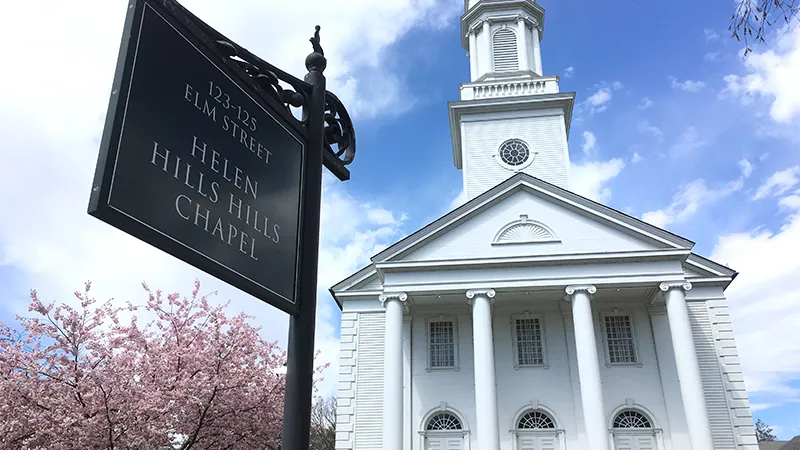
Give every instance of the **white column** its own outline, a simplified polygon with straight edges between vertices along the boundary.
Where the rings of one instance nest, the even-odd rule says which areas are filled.
[[[572,310],[577,361],[584,421],[587,437],[588,450],[609,450],[609,436],[606,421],[594,325],[593,316],[590,303],[590,296],[596,292],[596,287],[591,285],[582,286],[567,286],[566,291],[572,304]]]
[[[660,289],[665,293],[668,318],[676,366],[689,434],[693,450],[713,450],[713,444],[701,376],[695,348],[685,296],[685,291],[691,290],[692,285],[688,282],[683,281],[672,283],[660,283]]]
[[[468,290],[466,295],[472,307],[473,328],[474,366],[475,398],[477,422],[476,422],[478,449],[483,450],[499,450],[499,428],[497,412],[497,401],[494,354],[492,330],[491,299],[495,297],[495,290]]]
[[[527,28],[524,17],[520,16],[517,18],[518,34],[518,52],[519,70],[525,71],[529,70],[529,62],[527,44]]]
[[[469,42],[470,73],[471,77],[471,81],[475,81],[478,77],[478,61],[477,32],[474,30],[469,30],[468,34]]]
[[[490,33],[490,24],[488,20],[484,20],[482,26],[482,34],[484,35],[486,44],[486,53],[488,56],[486,62],[484,72],[494,72],[493,55],[492,37]]]
[[[540,45],[539,32],[539,26],[537,22],[532,29],[533,52],[534,62],[534,70],[538,75],[543,76],[542,62]]]
[[[384,423],[383,450],[403,450],[403,323],[404,303],[408,298],[406,292],[381,294],[379,298],[386,310],[385,325],[384,395],[383,410]]]

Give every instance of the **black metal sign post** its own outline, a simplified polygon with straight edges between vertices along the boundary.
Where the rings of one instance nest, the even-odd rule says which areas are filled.
[[[344,182],[350,176],[347,167],[355,157],[355,135],[352,122],[339,98],[326,91],[326,61],[320,42],[318,25],[311,41],[314,50],[306,59],[307,76],[302,81],[267,63],[213,29],[174,0],[130,0],[129,8],[89,205],[88,213],[290,314],[282,450],[308,450],[309,444],[313,373],[322,174],[323,165]],[[302,108],[301,120],[292,115],[292,108]]]
[[[303,213],[305,219],[301,228],[301,240],[299,296],[302,302],[299,314],[290,317],[287,356],[287,365],[281,449],[285,450],[296,449],[308,450],[309,446],[314,364],[314,349],[320,220],[326,91],[326,80],[323,73],[327,63],[319,43],[319,25],[312,40],[314,51],[305,60],[308,72],[304,80],[312,85],[312,91],[304,111],[303,120],[307,122],[309,143],[304,170],[306,177],[306,194]]]

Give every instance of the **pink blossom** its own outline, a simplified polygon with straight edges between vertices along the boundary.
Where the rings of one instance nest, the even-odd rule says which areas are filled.
[[[97,305],[89,295],[91,283],[86,282],[84,291],[74,293],[80,301],[78,309],[66,304],[44,304],[33,289],[29,310],[34,317],[18,317],[20,332],[0,322],[0,448],[29,449],[106,449],[161,448],[276,448],[280,440],[284,379],[277,369],[285,364],[285,353],[276,343],[263,340],[247,314],[228,316],[225,312],[227,304],[213,305],[206,296],[198,297],[200,282],[194,284],[191,298],[182,298],[177,294],[164,295],[160,290],[153,291],[144,283],[145,305],[139,306],[126,302],[124,307],[114,307],[110,301]],[[156,319],[141,325],[131,310]]]

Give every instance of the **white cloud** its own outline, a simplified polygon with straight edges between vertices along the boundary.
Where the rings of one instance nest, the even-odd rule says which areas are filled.
[[[663,134],[662,130],[658,127],[649,123],[647,120],[642,120],[636,125],[639,132],[652,134],[658,141],[663,141]]]
[[[744,60],[746,75],[730,74],[724,77],[726,85],[721,95],[731,95],[739,98],[743,105],[750,105],[755,98],[760,97],[771,102],[770,113],[773,120],[783,123],[787,123],[800,113],[800,86],[797,81],[800,77],[800,26],[795,26],[780,33],[776,40],[773,48],[760,53],[754,52],[748,55]]]
[[[587,102],[592,106],[594,111],[602,111],[607,108],[607,104],[612,98],[612,94],[610,88],[601,88],[588,97]]]
[[[800,381],[800,340],[794,338],[800,318],[800,311],[797,307],[796,281],[800,268],[800,260],[795,253],[800,246],[800,214],[794,214],[775,232],[760,227],[750,231],[720,236],[710,256],[713,260],[728,265],[740,273],[726,292],[747,388],[750,395],[758,399],[757,403],[777,405],[800,400],[800,391],[789,383]]]
[[[783,197],[779,199],[779,206],[783,209],[800,211],[800,190],[796,190],[793,194]]]
[[[570,169],[570,190],[580,195],[601,203],[607,203],[612,197],[611,188],[603,185],[610,181],[618,175],[626,165],[619,157],[608,161],[592,161],[579,164],[572,163]]]
[[[706,28],[702,30],[707,41],[714,41],[719,39],[721,35],[710,29]]]
[[[590,131],[583,131],[583,138],[582,149],[585,155],[589,156],[593,153],[596,147],[596,136]]]
[[[264,337],[286,345],[287,317],[275,309],[85,214],[111,85],[127,3],[93,0],[77,9],[70,4],[56,1],[14,2],[0,17],[0,39],[16,45],[0,47],[0,60],[16,61],[19,55],[46,55],[53,70],[0,70],[0,133],[3,137],[2,157],[10,168],[0,182],[0,266],[14,271],[13,290],[39,289],[45,299],[65,299],[88,278],[95,281],[93,289],[98,298],[142,299],[141,280],[170,292],[188,290],[196,277],[203,283],[203,290],[219,290],[219,300],[232,299],[232,311],[246,311],[256,316]],[[386,67],[394,58],[388,49],[413,27],[439,27],[459,12],[460,4],[420,0],[333,3],[317,0],[285,2],[185,0],[184,5],[235,41],[269,61],[300,77],[305,72],[303,62],[311,47],[308,40],[318,22],[322,27],[322,44],[329,62],[327,72],[330,90],[339,94],[354,116],[362,118],[388,110],[399,112],[410,106],[402,80],[387,74]],[[322,293],[318,313],[317,346],[324,351],[323,359],[335,363],[338,355],[337,308],[324,290],[366,262],[366,258],[398,237],[404,216],[354,198],[347,193],[346,186],[327,177],[323,203],[319,282]],[[2,303],[11,315],[25,312],[25,301]],[[326,372],[325,393],[332,393],[336,382],[335,371]]]
[[[677,80],[674,76],[667,76],[671,83],[671,88],[681,90],[688,92],[697,92],[705,87],[705,82],[701,81],[686,80],[682,81]]]
[[[638,107],[643,110],[646,109],[650,108],[653,104],[653,102],[647,97],[643,97]]]
[[[718,61],[719,59],[720,53],[718,52],[709,52],[704,55],[704,60],[710,62]]]
[[[738,162],[740,168],[742,172],[742,176],[745,178],[749,178],[751,175],[753,171],[754,167],[747,159],[743,159]]]
[[[564,71],[564,77],[567,78],[572,77],[574,74],[574,67],[570,66],[571,67],[567,67]]]
[[[718,189],[709,189],[703,179],[697,179],[680,187],[667,208],[645,212],[642,216],[642,220],[656,226],[663,228],[671,224],[683,222],[695,214],[700,207],[711,203],[743,188],[743,180],[741,179],[730,182]]]
[[[686,156],[693,153],[697,150],[708,145],[708,141],[704,140],[693,126],[688,126],[671,148],[670,153],[674,156],[678,157],[682,156]]]
[[[766,180],[757,190],[751,199],[756,200],[762,199],[768,196],[778,196],[783,194],[788,191],[800,182],[800,166],[794,166],[783,170],[776,172]]]
[[[710,143],[701,137],[697,131],[693,126],[689,126],[684,131],[670,149],[670,154],[675,157],[681,157],[688,156],[694,153],[698,150],[708,145]]]
[[[643,159],[638,152],[634,152],[634,153],[631,159],[631,162],[634,164],[641,162]]]
[[[614,81],[610,83],[606,82],[600,83],[594,86],[596,90],[583,101],[576,105],[576,115],[579,122],[583,118],[579,117],[581,113],[587,110],[592,113],[598,113],[604,111],[608,108],[613,97],[613,91],[618,90],[623,88],[623,84],[619,81]]]

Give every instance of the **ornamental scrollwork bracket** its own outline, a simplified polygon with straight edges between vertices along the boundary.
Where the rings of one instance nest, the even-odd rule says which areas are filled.
[[[325,126],[324,131],[326,152],[336,159],[336,164],[343,168],[353,162],[355,156],[356,146],[356,140],[353,122],[343,104],[336,95],[327,91],[326,96],[325,117],[324,115]]]
[[[247,54],[243,55],[238,45],[227,40],[217,40],[215,44],[219,53],[230,59],[242,69],[265,93],[291,113],[291,107],[302,107],[305,103],[305,97],[302,93],[304,88],[297,80],[287,77],[278,75],[274,69],[265,63],[258,61],[254,62],[248,61]],[[287,89],[280,85],[281,80],[289,85],[292,89]]]
[[[355,156],[356,144],[354,125],[350,116],[341,100],[331,92],[326,91],[325,96],[324,123],[323,159],[325,166],[341,180],[349,179],[350,174],[346,166],[353,162]],[[324,70],[327,64],[320,42],[320,26],[316,25],[313,37],[308,40],[312,43],[313,53],[306,58],[306,65],[309,70]]]

